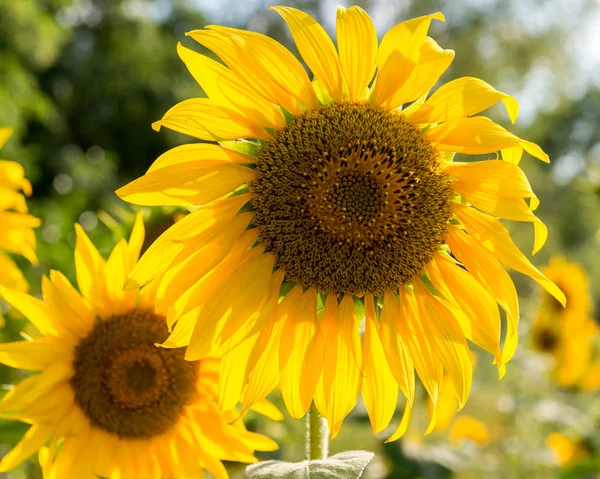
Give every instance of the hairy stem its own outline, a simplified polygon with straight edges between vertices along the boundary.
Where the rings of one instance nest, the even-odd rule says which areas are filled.
[[[327,458],[329,442],[329,433],[326,419],[321,416],[313,401],[307,414],[306,443],[306,449],[308,460],[315,460]]]

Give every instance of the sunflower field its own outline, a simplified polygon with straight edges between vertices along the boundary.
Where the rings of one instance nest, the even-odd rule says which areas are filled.
[[[414,0],[337,3],[313,0],[276,3],[248,0],[0,0],[0,479],[357,479],[582,479],[600,477],[600,3],[590,0]]]

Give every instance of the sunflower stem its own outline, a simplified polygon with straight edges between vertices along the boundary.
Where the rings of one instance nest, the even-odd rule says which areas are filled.
[[[306,441],[306,452],[309,460],[313,460],[326,459],[328,454],[329,438],[329,434],[327,420],[321,416],[313,402],[311,405],[307,414]]]

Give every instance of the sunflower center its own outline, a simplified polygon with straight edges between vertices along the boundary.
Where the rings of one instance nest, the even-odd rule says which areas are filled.
[[[163,342],[168,335],[165,319],[148,310],[135,309],[121,315],[115,315],[97,323],[92,332],[77,345],[73,362],[74,374],[71,380],[76,402],[93,425],[124,438],[149,438],[163,433],[175,424],[194,393],[198,367],[197,363],[185,361],[183,350],[158,348],[153,344]]]
[[[449,200],[453,195],[438,152],[422,136],[420,130],[406,121],[401,114],[365,103],[344,102],[329,105],[305,112],[275,134],[273,140],[265,144],[258,158],[256,169],[257,177],[250,185],[255,209],[254,224],[259,228],[261,241],[276,254],[278,266],[284,268],[287,279],[309,286],[316,286],[323,292],[363,294],[368,293],[379,294],[410,282],[432,258],[442,243],[446,224],[451,215]]]
[[[558,348],[559,344],[559,337],[556,331],[549,328],[543,328],[535,334],[535,341],[537,345],[538,350],[542,352],[550,353],[554,351]]]

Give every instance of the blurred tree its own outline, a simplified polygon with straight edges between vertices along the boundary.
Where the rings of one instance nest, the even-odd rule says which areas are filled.
[[[42,271],[57,267],[69,273],[74,221],[79,221],[90,230],[98,223],[94,212],[100,209],[114,209],[117,199],[112,191],[129,180],[143,173],[152,161],[175,143],[176,135],[155,134],[149,126],[180,98],[201,95],[201,91],[187,73],[175,50],[177,41],[189,30],[202,27],[206,23],[203,15],[183,1],[100,0],[0,0],[0,124],[14,126],[17,139],[10,144],[5,153],[23,163],[34,186],[34,196],[30,203],[33,212],[44,219],[39,249]],[[105,231],[98,240],[111,241]]]

